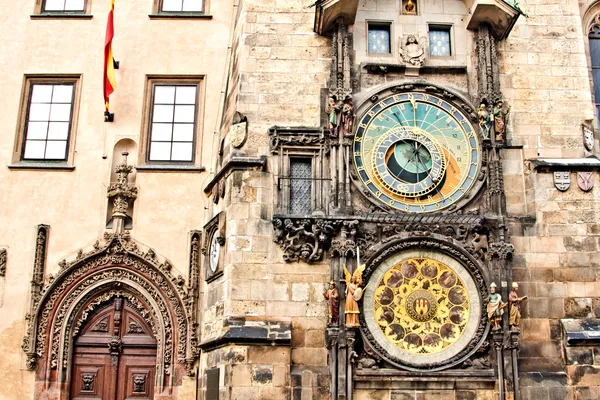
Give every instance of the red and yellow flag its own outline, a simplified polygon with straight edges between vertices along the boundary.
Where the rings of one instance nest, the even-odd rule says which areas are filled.
[[[113,93],[116,88],[116,83],[114,67],[114,61],[112,49],[112,41],[114,34],[114,23],[113,19],[114,15],[114,0],[111,0],[111,7],[108,16],[105,40],[104,65],[104,82],[103,82],[105,106],[108,113],[109,109],[109,96]]]

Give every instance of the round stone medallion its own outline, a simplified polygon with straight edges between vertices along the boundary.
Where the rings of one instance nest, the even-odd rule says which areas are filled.
[[[392,361],[412,367],[429,367],[443,364],[464,350],[474,336],[482,316],[481,298],[472,276],[462,264],[446,254],[432,250],[407,250],[398,253],[384,260],[372,273],[365,287],[363,304],[365,321],[372,337],[377,343],[376,348]]]

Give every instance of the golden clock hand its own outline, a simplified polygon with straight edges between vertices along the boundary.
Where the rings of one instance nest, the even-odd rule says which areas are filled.
[[[417,107],[416,100],[412,94],[409,94],[409,100],[413,108],[414,116],[413,126],[416,126],[416,109]]]

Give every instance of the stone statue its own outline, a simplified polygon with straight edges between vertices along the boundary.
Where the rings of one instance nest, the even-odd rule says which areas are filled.
[[[400,50],[399,52],[401,56],[403,61],[407,64],[417,67],[421,67],[426,57],[426,51],[425,47],[427,42],[426,38],[422,37],[419,39],[413,34],[409,34],[406,38],[406,40],[402,40],[400,44]]]
[[[490,140],[491,119],[485,103],[481,103],[478,110],[479,125],[480,127],[483,140]]]
[[[366,267],[367,266],[363,264],[351,275],[349,271],[344,267],[346,286],[346,297],[344,310],[345,316],[345,327],[359,327],[359,316],[360,312],[358,302],[362,296],[362,288],[359,287],[362,285],[362,274]]]
[[[504,142],[506,138],[506,124],[510,111],[510,107],[504,112],[503,105],[503,101],[501,98],[497,98],[493,109],[494,125],[495,138],[497,142]]]
[[[328,289],[324,290],[323,294],[324,298],[328,301],[328,308],[329,326],[339,326],[339,306],[340,302],[339,297],[339,292],[334,281],[330,281]]]
[[[353,135],[354,118],[353,101],[352,97],[348,95],[344,100],[341,113],[341,131],[343,137],[352,137]]]
[[[502,329],[500,324],[504,313],[504,309],[508,303],[503,303],[502,299],[500,294],[496,293],[496,285],[493,281],[489,288],[489,293],[487,297],[487,310],[488,318],[490,322],[493,326],[492,330],[495,331]]]
[[[326,110],[327,115],[328,113],[328,126],[330,130],[330,137],[338,137],[338,133],[340,122],[340,114],[342,110],[342,104],[339,103],[336,95],[331,95],[328,99],[328,104]]]
[[[515,328],[518,329],[521,317],[520,307],[522,301],[527,299],[527,296],[519,297],[518,292],[519,284],[513,281],[512,286],[512,290],[508,298],[510,314],[509,322],[511,329]]]

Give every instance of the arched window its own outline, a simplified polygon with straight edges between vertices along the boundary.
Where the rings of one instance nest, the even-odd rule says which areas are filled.
[[[594,89],[594,99],[596,110],[596,115],[600,118],[600,13],[591,22],[588,33],[591,64],[592,73]]]

